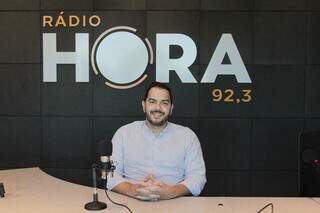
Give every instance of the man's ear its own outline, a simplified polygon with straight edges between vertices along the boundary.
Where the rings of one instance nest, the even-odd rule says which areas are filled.
[[[145,114],[145,101],[144,100],[141,102],[143,111]]]

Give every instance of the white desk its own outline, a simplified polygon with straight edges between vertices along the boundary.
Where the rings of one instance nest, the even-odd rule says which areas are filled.
[[[6,193],[4,198],[0,198],[0,213],[61,213],[65,212],[72,213],[91,212],[84,209],[84,204],[92,200],[92,188],[67,182],[53,177],[45,173],[38,168],[26,168],[28,169],[0,170],[0,182],[4,182]],[[320,204],[315,201],[308,198],[264,198],[242,197],[183,197],[171,200],[152,202],[146,202],[140,201],[115,193],[110,192],[111,198],[115,201],[128,205],[133,212],[158,213],[164,213],[169,212],[178,213],[212,213],[216,212],[237,213],[255,213],[269,202],[273,203],[274,207],[274,213],[315,213],[320,212]],[[99,200],[107,203],[108,208],[101,211],[92,211],[95,212],[129,212],[122,207],[114,205],[108,201],[103,190],[99,190]],[[271,212],[270,208],[263,210],[263,213]],[[220,202],[224,206],[217,206]]]

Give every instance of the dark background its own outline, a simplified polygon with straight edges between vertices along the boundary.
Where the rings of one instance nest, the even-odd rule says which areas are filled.
[[[90,83],[75,83],[74,65],[58,65],[58,83],[42,83],[42,32],[57,32],[58,51],[74,51],[74,32],[90,32],[90,46],[103,31],[113,26],[126,25],[138,29],[138,34],[141,38],[148,37],[155,49],[155,33],[183,33],[191,37],[196,43],[198,50],[197,60],[191,68],[195,77],[200,80],[222,33],[232,33],[253,83],[249,84],[237,84],[233,77],[218,77],[214,84],[183,84],[173,72],[169,81],[174,93],[176,107],[171,121],[191,127],[199,136],[203,150],[207,169],[208,182],[202,195],[210,196],[295,196],[299,195],[298,180],[298,135],[300,131],[318,129],[320,125],[320,0],[140,0],[2,0],[0,6],[0,169],[40,166],[53,175],[82,184],[90,184],[90,166],[96,156],[94,148],[97,141],[105,137],[110,140],[117,128],[131,121],[144,119],[140,103],[141,97],[148,83],[154,80],[155,66],[148,66],[149,78],[142,84],[130,90],[117,90],[104,86],[104,79],[94,76],[90,69]],[[99,15],[103,20],[98,28],[86,27],[49,29],[42,27],[42,15],[58,16],[60,11],[65,11],[65,15]],[[217,103],[210,100],[212,88],[224,89],[231,88],[237,91],[243,88],[250,88],[253,92],[253,100],[246,104]],[[178,57],[180,51],[172,51],[172,55]]]

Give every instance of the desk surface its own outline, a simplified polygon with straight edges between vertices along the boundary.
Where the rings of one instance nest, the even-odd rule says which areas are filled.
[[[0,213],[59,213],[68,212],[72,213],[91,212],[84,209],[84,204],[92,200],[92,188],[64,181],[51,176],[45,173],[38,168],[21,169],[5,170],[0,171],[0,182],[4,183],[6,192],[5,197],[0,199]],[[153,202],[145,202],[130,198],[113,192],[109,192],[111,197],[115,201],[128,205],[133,212],[161,213],[168,212],[178,212],[189,213],[199,212],[204,213],[221,212],[232,213],[236,212],[255,213],[264,206],[269,203],[273,203],[275,213],[301,213],[313,213],[320,212],[320,200],[307,198],[288,198],[262,197],[258,198],[248,197],[181,197],[177,199]],[[129,212],[122,207],[114,205],[107,200],[103,190],[98,190],[99,194],[99,200],[107,203],[108,208],[99,212]],[[270,208],[263,210],[263,213],[271,212]]]

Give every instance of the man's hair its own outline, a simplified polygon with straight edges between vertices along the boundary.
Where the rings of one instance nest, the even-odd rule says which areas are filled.
[[[171,90],[166,84],[158,82],[152,82],[148,87],[145,93],[143,100],[146,101],[146,100],[148,96],[149,91],[153,88],[155,87],[158,88],[163,89],[168,91],[170,98],[170,102],[173,103],[173,96],[171,92]]]

